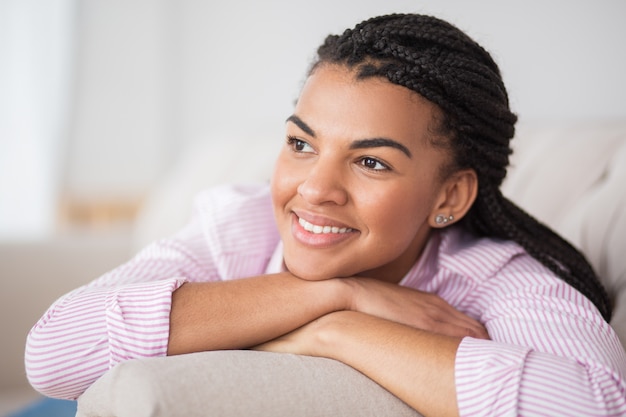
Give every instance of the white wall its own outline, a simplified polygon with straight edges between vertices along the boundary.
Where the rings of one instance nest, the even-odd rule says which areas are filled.
[[[68,101],[67,91],[71,88],[71,74],[73,35],[74,0],[58,0],[53,3],[36,0],[0,0],[0,240],[13,240],[38,239],[54,230],[54,214],[51,208],[55,206],[61,153],[67,131]]]
[[[179,139],[179,134],[170,134],[169,127],[173,120],[174,108],[170,97],[171,85],[180,81],[174,80],[168,69],[174,64],[170,45],[175,38],[168,28],[177,23],[175,14],[170,13],[176,2],[172,0],[100,0],[86,1],[78,1],[77,20],[77,57],[72,126],[69,146],[66,157],[65,181],[66,191],[81,199],[106,199],[127,198],[145,191],[146,186],[152,183],[164,164],[164,157],[169,145],[168,140]]]
[[[172,164],[184,144],[200,140],[213,141],[236,138],[241,140],[280,139],[283,121],[289,113],[315,49],[327,33],[340,31],[371,15],[399,11],[415,11],[438,15],[460,26],[492,52],[502,69],[513,107],[523,121],[568,120],[626,117],[626,84],[622,80],[626,65],[622,42],[626,39],[626,2],[619,0],[590,0],[586,1],[412,0],[265,0],[214,1],[194,0],[84,0],[78,2],[78,46],[71,140],[65,167],[65,188],[74,194],[89,197],[123,198],[145,193]]]

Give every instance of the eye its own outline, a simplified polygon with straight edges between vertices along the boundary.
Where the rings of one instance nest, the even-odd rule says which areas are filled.
[[[360,165],[361,165],[366,168],[373,171],[385,171],[390,170],[389,166],[374,158],[370,157],[363,157],[358,161]]]
[[[306,141],[290,136],[287,139],[287,143],[290,148],[295,152],[300,153],[313,153],[314,151],[312,147]]]

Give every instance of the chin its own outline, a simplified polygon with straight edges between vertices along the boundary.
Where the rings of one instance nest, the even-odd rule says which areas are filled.
[[[327,270],[309,266],[299,264],[291,266],[289,262],[285,260],[285,264],[289,272],[299,278],[308,281],[320,281],[348,276],[348,275],[338,273],[338,271],[331,270]]]
[[[329,279],[334,278],[334,276],[329,274],[322,273],[317,271],[313,272],[310,270],[304,270],[294,269],[287,267],[290,273],[301,279],[308,281],[321,281]]]

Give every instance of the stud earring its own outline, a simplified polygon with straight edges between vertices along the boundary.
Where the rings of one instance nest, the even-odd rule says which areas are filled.
[[[449,222],[454,220],[454,216],[451,215],[447,217],[445,215],[441,214],[440,214],[435,217],[435,223],[438,225],[444,225],[448,223]]]

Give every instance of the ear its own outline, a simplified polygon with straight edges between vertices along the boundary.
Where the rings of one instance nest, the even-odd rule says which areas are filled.
[[[431,227],[440,228],[451,224],[463,218],[472,206],[476,198],[478,189],[478,180],[476,172],[472,169],[468,169],[457,171],[445,180],[441,187],[440,191],[429,217],[429,223]]]

